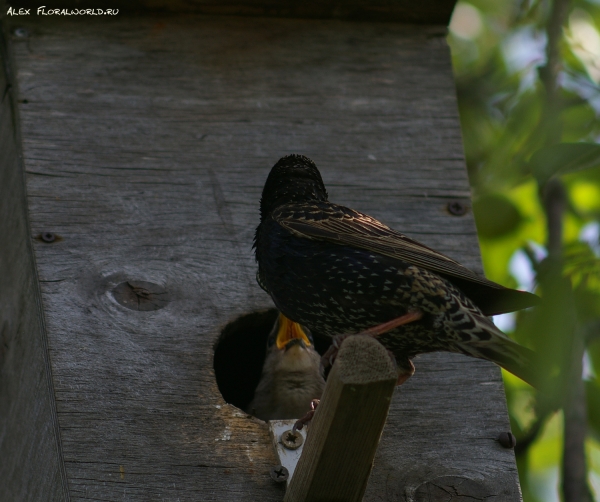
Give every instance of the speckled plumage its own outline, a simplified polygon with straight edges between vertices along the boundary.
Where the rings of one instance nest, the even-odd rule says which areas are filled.
[[[257,229],[255,242],[259,284],[270,294],[276,305],[286,316],[316,332],[331,336],[359,332],[416,310],[423,312],[423,318],[379,336],[378,340],[395,355],[400,367],[408,367],[408,360],[418,354],[441,350],[461,353],[494,361],[529,382],[535,381],[530,352],[506,337],[486,316],[534,305],[537,296],[505,288],[477,275],[453,260],[391,229],[372,217],[329,202],[320,174],[311,160],[298,154],[282,158],[273,168],[266,182],[261,201],[261,223]]]

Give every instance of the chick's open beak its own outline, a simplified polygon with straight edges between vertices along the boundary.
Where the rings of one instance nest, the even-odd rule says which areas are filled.
[[[279,323],[276,341],[277,348],[281,350],[284,349],[289,342],[295,339],[299,339],[303,341],[306,347],[310,346],[311,342],[301,326],[297,323],[292,321],[280,313],[279,316]]]

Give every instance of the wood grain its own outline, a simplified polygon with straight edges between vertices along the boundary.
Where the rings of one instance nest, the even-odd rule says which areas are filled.
[[[60,441],[41,305],[41,299],[31,247],[30,232],[27,218],[25,189],[19,140],[13,69],[9,56],[7,28],[3,22],[0,27],[0,168],[0,233],[2,241],[0,251],[0,501],[29,501],[68,500],[64,467],[61,456]],[[4,8],[4,2],[0,2],[0,8]]]
[[[365,492],[375,454],[388,413],[397,378],[396,368],[385,348],[371,336],[358,336],[348,338],[343,342],[331,371],[319,406],[311,423],[305,446],[283,502],[360,502]]]
[[[66,471],[72,500],[282,501],[283,490],[270,481],[269,470],[276,462],[265,425],[223,401],[213,374],[213,350],[223,327],[243,314],[271,307],[271,299],[257,286],[251,244],[258,217],[258,199],[268,171],[280,156],[294,152],[310,156],[320,167],[332,200],[372,215],[481,272],[473,215],[453,216],[446,210],[448,202],[470,203],[449,54],[443,27],[333,21],[224,17],[121,15],[115,18],[25,18],[11,21],[28,29],[30,37],[14,39],[32,238],[47,230],[61,237],[51,244],[33,240],[39,274]],[[364,500],[425,500],[426,484],[456,480],[493,500],[520,500],[513,452],[502,449],[493,439],[509,427],[499,369],[488,363],[446,353],[416,359],[417,373],[395,395]],[[168,292],[169,303],[156,311],[135,311],[117,303],[112,290],[127,281],[153,283]]]

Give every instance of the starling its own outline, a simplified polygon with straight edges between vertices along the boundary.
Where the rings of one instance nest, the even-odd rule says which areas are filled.
[[[279,160],[271,170],[264,187],[260,204],[261,221],[256,231],[254,244],[258,268],[257,279],[261,287],[269,293],[278,309],[288,318],[326,336],[366,332],[375,336],[397,359],[400,382],[415,371],[411,359],[418,354],[439,351],[449,351],[492,361],[531,384],[536,385],[538,373],[534,368],[534,353],[509,338],[487,317],[536,305],[539,299],[536,295],[507,288],[481,277],[452,259],[394,230],[372,217],[349,208],[329,202],[326,189],[315,163],[303,155],[289,155]]]
[[[320,398],[325,385],[322,368],[320,364],[320,356],[316,351],[309,331],[280,313],[268,338],[267,354],[259,383],[256,389],[254,398],[246,410],[251,414],[263,420],[302,418],[311,408],[311,401],[315,398]]]

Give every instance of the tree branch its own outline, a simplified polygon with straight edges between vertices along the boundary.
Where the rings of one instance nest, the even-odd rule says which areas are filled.
[[[539,416],[523,437],[518,439],[517,443],[514,449],[516,457],[526,454],[530,446],[534,443],[547,420],[557,409],[552,410],[549,410]]]
[[[562,134],[562,124],[560,123],[559,116],[561,104],[559,101],[557,93],[558,89],[558,78],[562,65],[562,60],[560,52],[560,43],[562,39],[562,30],[568,14],[570,5],[570,0],[553,0],[551,10],[546,28],[547,37],[546,54],[546,64],[539,69],[540,80],[544,86],[546,95],[545,120],[541,123],[546,126],[546,144],[551,145],[559,142]]]
[[[587,482],[587,469],[585,453],[585,441],[587,433],[587,416],[585,386],[582,376],[582,362],[585,345],[581,328],[575,330],[576,335],[573,341],[571,362],[567,376],[570,382],[564,404],[564,447],[562,471],[562,485],[565,502],[593,502],[593,498]]]
[[[563,234],[562,221],[567,205],[567,193],[561,180],[557,178],[551,178],[541,189],[541,197],[547,220],[547,242],[548,256],[552,261],[556,262],[560,261],[562,254],[562,240]]]
[[[592,497],[587,481],[587,467],[584,447],[587,430],[587,416],[584,383],[582,379],[582,361],[585,348],[585,336],[580,326],[574,330],[570,353],[563,376],[566,390],[563,403],[564,417],[564,450],[562,466],[562,487],[565,502],[592,502]],[[546,92],[546,104],[544,118],[541,125],[545,136],[545,144],[552,145],[560,142],[562,135],[562,123],[560,117],[561,105],[558,98],[558,77],[561,70],[560,45],[563,27],[569,11],[570,0],[554,0],[547,25],[548,42],[546,49],[547,61],[545,66],[540,69],[539,74]],[[560,179],[553,178],[540,188],[540,195],[547,219],[548,251],[548,258],[551,264],[560,265],[562,260],[563,216],[568,203],[566,191]]]

